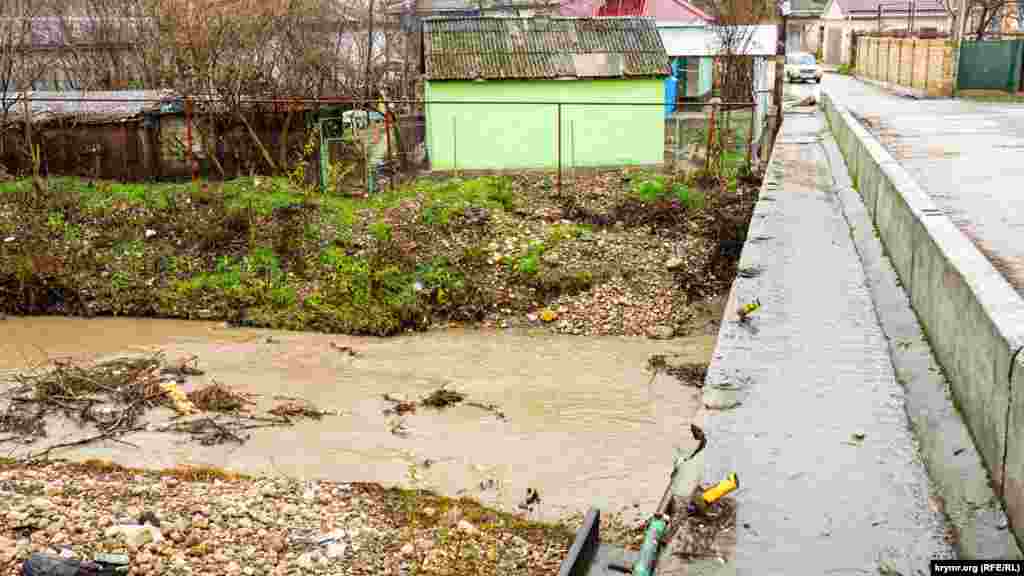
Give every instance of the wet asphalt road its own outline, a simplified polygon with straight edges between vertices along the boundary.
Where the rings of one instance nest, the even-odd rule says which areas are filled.
[[[823,144],[830,136],[821,113],[808,108],[791,111],[785,121],[739,265],[753,272],[735,282],[705,389],[705,399],[715,386],[739,387],[740,406],[704,414],[709,441],[705,481],[711,482],[734,470],[739,476],[735,559],[715,573],[765,576],[903,574],[928,574],[930,559],[953,556],[945,527],[904,413],[904,391],[896,380],[886,338],[881,330],[862,266],[843,215],[832,169],[845,170],[843,165],[831,166]],[[736,323],[734,309],[756,298],[763,304],[747,327]]]
[[[1024,243],[1019,242],[1024,229],[1024,139],[1024,104],[986,103],[958,99],[918,100],[893,94],[846,76],[827,74],[823,83],[834,96],[861,120],[867,122],[869,129],[933,199],[974,242],[1020,293],[1024,296]]]

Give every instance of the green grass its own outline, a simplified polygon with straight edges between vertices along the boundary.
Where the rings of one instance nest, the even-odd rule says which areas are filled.
[[[512,210],[515,206],[515,195],[508,180],[500,177],[484,177],[469,180],[453,179],[440,184],[425,182],[413,186],[416,192],[425,194],[428,199],[423,211],[423,220],[425,224],[444,226],[448,224],[452,215],[469,207],[480,207],[493,209]]]
[[[576,239],[587,234],[592,232],[592,225],[571,223],[569,224],[555,224],[551,226],[546,243],[548,246],[553,246],[567,239]]]
[[[520,275],[528,277],[536,275],[540,271],[541,258],[548,247],[541,241],[532,241],[524,254],[512,262],[513,271]]]
[[[851,75],[853,72],[853,67],[849,64],[840,64],[837,69],[837,73],[843,75]]]
[[[680,182],[670,183],[666,181],[664,177],[659,176],[654,178],[640,181],[634,184],[633,192],[642,202],[649,203],[667,200],[677,201],[685,208],[693,210],[704,208],[706,197],[702,191],[690,188],[687,184]],[[725,162],[723,159],[723,167]]]
[[[423,222],[429,225],[447,226],[453,215],[469,207],[481,207],[496,210],[512,210],[516,204],[516,196],[508,178],[488,177],[469,179],[453,179],[441,182],[425,179],[378,193],[369,198],[314,194],[293,184],[286,178],[240,178],[224,182],[201,181],[198,185],[188,182],[162,183],[124,183],[109,181],[94,181],[73,177],[54,177],[47,180],[50,191],[66,195],[87,212],[101,212],[123,204],[161,210],[187,203],[222,201],[229,213],[243,213],[249,210],[260,216],[268,216],[275,210],[297,206],[315,199],[327,222],[333,222],[344,235],[349,235],[361,212],[370,211],[378,215],[408,199],[419,197],[424,199]],[[0,194],[28,191],[32,185],[28,179],[0,183]],[[56,212],[50,215],[50,225],[55,233],[63,229],[62,214]],[[375,233],[383,238],[388,235],[382,226],[378,226]],[[316,237],[320,231],[309,229],[305,231],[306,237]]]
[[[467,304],[474,311],[480,297],[467,275],[487,264],[488,251],[476,245],[451,262],[442,258],[409,259],[393,250],[395,240],[411,224],[439,227],[437,234],[469,207],[486,208],[493,214],[516,207],[517,196],[510,179],[495,177],[439,181],[423,179],[364,198],[321,193],[292,184],[287,178],[242,178],[226,182],[122,183],[70,178],[48,179],[44,213],[32,225],[41,227],[38,236],[81,240],[87,234],[93,250],[76,261],[77,270],[96,279],[106,311],[194,318],[223,318],[240,324],[358,334],[389,335],[406,328],[424,327],[432,314],[460,314]],[[258,222],[245,217],[248,211],[268,217],[277,209],[307,205],[314,218],[294,225],[291,219],[272,218]],[[540,256],[547,247],[541,242],[530,247],[514,265],[516,272],[533,277],[541,270]],[[348,241],[363,224],[377,242],[355,255]],[[28,280],[33,276],[34,260],[15,254],[4,261]],[[557,226],[552,231],[550,244],[587,233],[585,226]],[[0,182],[0,194],[31,191],[31,180]],[[303,241],[314,249],[311,253],[291,253],[287,247]],[[419,204],[415,212],[405,212],[407,199]],[[147,228],[159,228],[157,235],[142,237]]]

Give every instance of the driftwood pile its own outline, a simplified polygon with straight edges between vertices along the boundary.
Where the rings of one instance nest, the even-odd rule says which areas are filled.
[[[97,433],[75,441],[53,445],[24,459],[37,461],[56,449],[83,445],[102,440],[111,440],[127,444],[121,437],[142,430],[188,434],[204,446],[231,442],[242,444],[249,438],[247,431],[258,428],[293,425],[295,418],[320,418],[327,414],[305,401],[293,398],[261,415],[253,413],[255,395],[243,393],[215,381],[184,394],[180,387],[191,377],[203,375],[194,356],[169,364],[161,352],[147,356],[117,359],[86,365],[63,360],[54,362],[51,369],[14,375],[12,388],[0,396],[0,443],[33,444],[47,436],[47,418],[53,416],[64,417],[81,427],[91,426]],[[152,428],[142,420],[149,410],[159,407],[175,410],[176,415],[169,424]]]

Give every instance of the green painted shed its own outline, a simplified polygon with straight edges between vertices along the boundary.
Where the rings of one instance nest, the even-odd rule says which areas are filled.
[[[552,168],[558,165],[560,144],[563,167],[652,166],[664,163],[664,123],[665,79],[670,73],[668,59],[653,19],[636,17],[583,18],[553,17],[478,17],[474,18],[429,18],[424,21],[423,40],[425,83],[427,152],[432,170],[490,170]]]

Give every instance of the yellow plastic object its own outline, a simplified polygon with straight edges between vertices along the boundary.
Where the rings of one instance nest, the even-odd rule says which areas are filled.
[[[171,399],[176,411],[184,415],[189,415],[198,412],[195,406],[181,390],[172,382],[162,382],[159,386],[167,395]]]
[[[705,491],[702,496],[705,503],[710,504],[716,501],[722,497],[732,492],[738,488],[738,479],[736,473],[731,473],[727,478],[719,483],[715,486]]]

